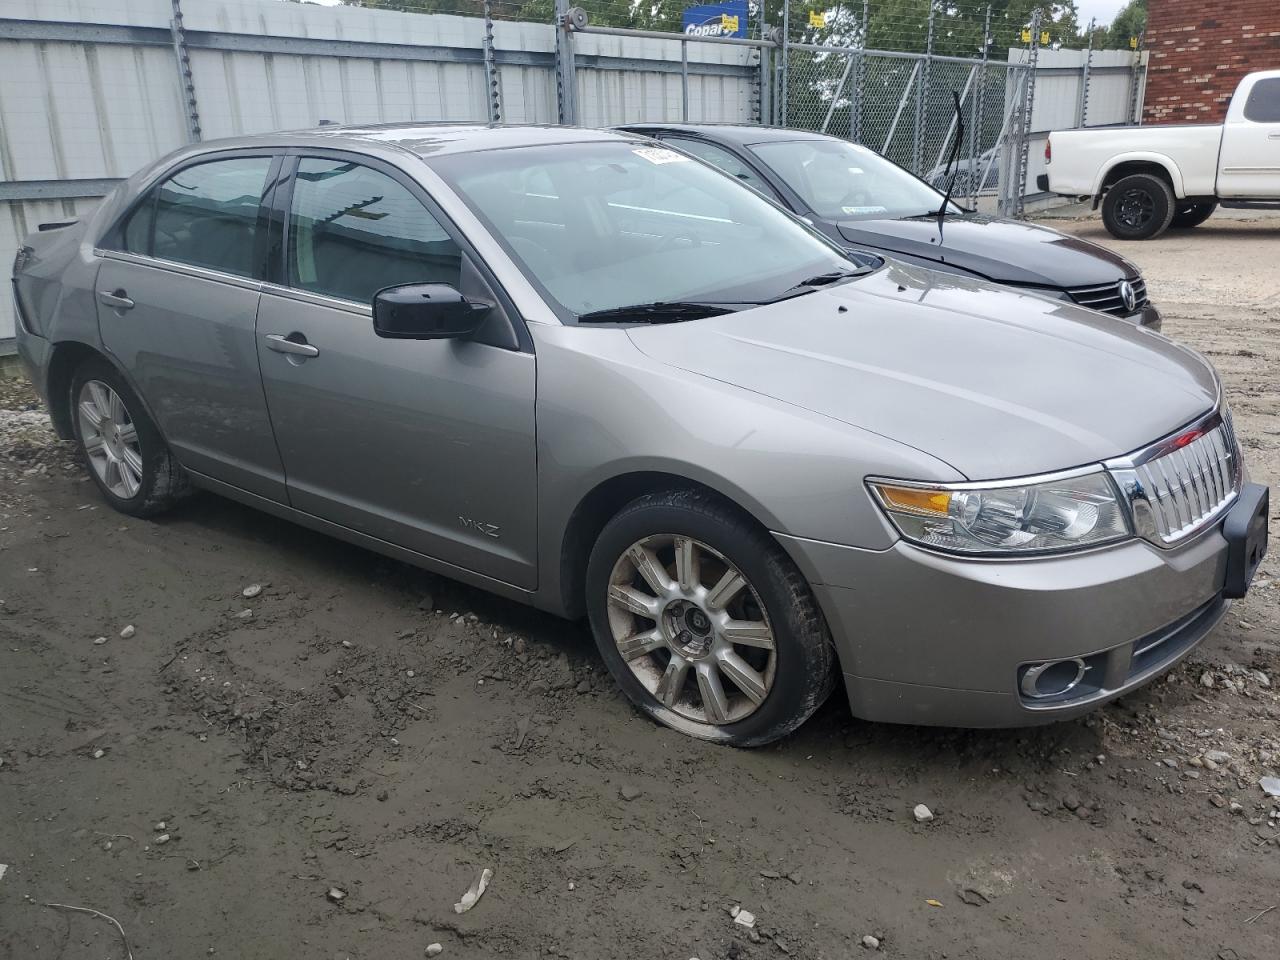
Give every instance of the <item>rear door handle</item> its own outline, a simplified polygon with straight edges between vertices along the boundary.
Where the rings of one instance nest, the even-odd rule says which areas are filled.
[[[99,291],[98,296],[101,303],[114,309],[123,311],[132,309],[135,305],[134,301],[128,297],[123,289],[118,289],[113,291]]]
[[[313,358],[319,356],[319,351],[316,347],[306,343],[302,335],[294,333],[287,336],[272,334],[266,335],[267,347],[276,352],[307,358]],[[299,340],[289,339],[297,336]]]

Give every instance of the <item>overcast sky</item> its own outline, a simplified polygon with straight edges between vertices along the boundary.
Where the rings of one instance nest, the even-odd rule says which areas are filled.
[[[1128,0],[1077,0],[1077,8],[1079,12],[1079,21],[1082,27],[1086,26],[1091,18],[1096,18],[1100,24],[1109,24],[1114,17]],[[310,0],[310,2],[316,2],[326,5],[335,5],[341,0]]]

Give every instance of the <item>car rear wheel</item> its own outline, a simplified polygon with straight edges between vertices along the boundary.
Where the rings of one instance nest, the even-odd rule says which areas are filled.
[[[1209,218],[1216,209],[1217,201],[1204,201],[1195,203],[1177,205],[1170,223],[1170,229],[1189,229],[1199,225]]]
[[[795,730],[820,706],[832,689],[835,654],[823,619],[805,578],[768,534],[711,496],[689,490],[643,496],[627,506],[604,527],[592,552],[587,571],[588,610],[595,639],[605,663],[627,696],[644,712],[660,722],[690,736],[740,746],[754,746],[771,742]]]
[[[133,516],[150,516],[166,510],[189,490],[186,474],[174,458],[137,397],[117,371],[104,360],[95,358],[87,361],[77,370],[71,385],[72,422],[77,446],[93,480],[103,495],[115,509]]]
[[[1144,240],[1156,237],[1168,227],[1174,214],[1175,202],[1172,190],[1166,180],[1151,174],[1134,174],[1123,178],[1109,189],[1102,203],[1102,214],[1105,227],[1116,239],[1131,240]]]

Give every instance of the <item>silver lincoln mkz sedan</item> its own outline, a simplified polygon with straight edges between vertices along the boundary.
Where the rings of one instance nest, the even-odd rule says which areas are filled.
[[[1187,654],[1245,590],[1266,545],[1266,489],[1248,483],[1215,371],[1196,353],[1128,323],[1060,301],[875,257],[856,263],[792,216],[715,169],[639,137],[574,129],[387,126],[264,136],[187,147],[131,179],[82,222],[46,225],[26,239],[15,265],[20,350],[63,436],[75,439],[104,498],[126,514],[154,515],[197,486],[566,617],[588,616],[602,655],[625,694],[653,718],[691,735],[739,745],[764,744],[798,727],[829,693],[839,671],[856,716],[915,724],[1016,725],[1072,716],[1148,681]]]

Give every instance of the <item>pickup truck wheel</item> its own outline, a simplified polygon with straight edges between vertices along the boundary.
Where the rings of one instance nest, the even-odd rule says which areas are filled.
[[[1170,229],[1190,229],[1203,223],[1216,209],[1217,201],[1203,201],[1201,202],[1178,205],[1170,223]]]
[[[1103,201],[1102,212],[1105,228],[1119,240],[1144,240],[1156,237],[1168,227],[1175,213],[1175,199],[1168,183],[1159,177],[1149,174],[1134,174],[1121,179],[1110,188]]]
[[[644,495],[627,506],[604,527],[592,551],[586,577],[588,614],[601,657],[625,694],[649,717],[688,736],[742,747],[766,744],[795,730],[821,705],[833,688],[835,655],[828,629],[806,580],[771,536],[714,498],[692,490]]]

